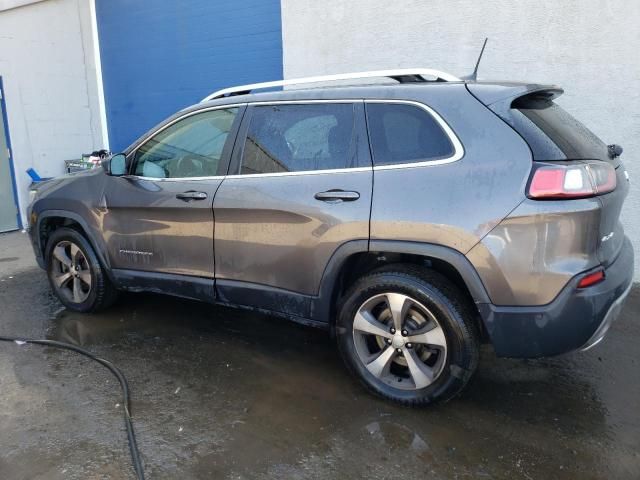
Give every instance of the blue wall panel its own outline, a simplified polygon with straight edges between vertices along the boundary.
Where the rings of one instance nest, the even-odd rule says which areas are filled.
[[[140,135],[174,112],[196,102],[214,90],[234,85],[279,79],[283,76],[280,0],[96,0],[96,9],[110,144],[112,151],[121,151]]]

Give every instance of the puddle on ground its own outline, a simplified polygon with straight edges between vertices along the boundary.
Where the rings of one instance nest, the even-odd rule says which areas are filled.
[[[275,475],[300,476],[301,472],[317,472],[312,478],[365,477],[402,468],[403,475],[468,476],[554,478],[588,477],[602,468],[611,452],[601,452],[600,441],[613,441],[605,410],[589,382],[573,372],[571,362],[555,359],[533,361],[496,359],[488,350],[484,352],[481,369],[462,396],[448,404],[424,410],[405,409],[371,397],[347,374],[328,333],[265,315],[167,297],[146,295],[125,295],[118,305],[103,313],[91,315],[62,311],[49,329],[49,338],[70,342],[100,351],[124,368],[132,385],[137,424],[148,434],[152,432],[181,454],[162,456],[153,440],[142,441],[150,451],[150,470],[184,472],[197,477],[217,475],[265,479]]]
[[[479,371],[461,396],[444,405],[418,410],[401,408],[370,396],[347,374],[327,333],[260,314],[153,295],[124,295],[119,303],[102,314],[84,315],[65,311],[51,294],[45,275],[37,267],[8,269],[15,262],[0,263],[0,333],[8,335],[52,338],[79,344],[118,365],[126,375],[131,388],[134,423],[148,478],[321,479],[367,478],[626,479],[640,478],[640,372],[637,355],[640,338],[640,287],[633,290],[622,314],[605,341],[590,351],[541,360],[496,359],[489,350],[483,352]],[[0,437],[2,478],[133,478],[122,423],[119,386],[104,368],[70,352],[28,345],[2,344],[0,348]]]

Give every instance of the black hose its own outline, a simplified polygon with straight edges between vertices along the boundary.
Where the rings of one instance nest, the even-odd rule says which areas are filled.
[[[0,335],[0,341],[10,342],[14,342],[18,344],[25,343],[48,346],[69,350],[79,353],[99,363],[108,369],[118,380],[121,386],[123,395],[124,417],[128,440],[130,453],[133,465],[136,475],[139,480],[144,480],[144,473],[131,418],[130,411],[130,399],[128,383],[124,375],[117,367],[107,360],[98,357],[86,350],[74,345],[62,342],[52,340],[5,337]]]

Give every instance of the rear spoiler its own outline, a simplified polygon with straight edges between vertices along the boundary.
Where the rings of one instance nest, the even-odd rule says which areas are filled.
[[[469,92],[486,106],[490,106],[499,103],[511,103],[516,100],[524,99],[529,100],[539,100],[550,101],[562,94],[564,90],[558,86],[554,85],[527,84],[519,83],[467,83],[466,85]]]

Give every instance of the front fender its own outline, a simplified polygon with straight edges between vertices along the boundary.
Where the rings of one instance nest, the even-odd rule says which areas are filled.
[[[42,259],[46,262],[44,254],[46,245],[43,245],[41,231],[42,223],[45,219],[54,217],[59,218],[68,219],[78,224],[82,229],[84,234],[94,250],[107,275],[113,281],[109,260],[105,253],[106,249],[103,243],[93,232],[93,230],[85,219],[79,214],[73,211],[56,209],[54,210],[45,210],[39,213],[35,226],[32,229],[32,239]]]

